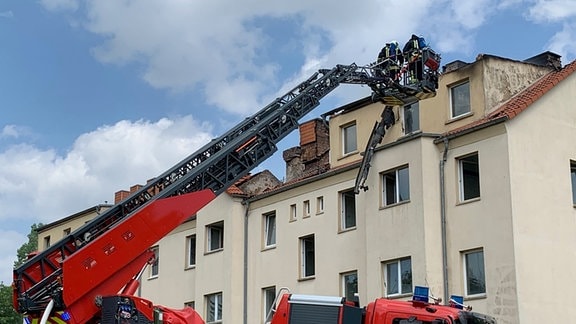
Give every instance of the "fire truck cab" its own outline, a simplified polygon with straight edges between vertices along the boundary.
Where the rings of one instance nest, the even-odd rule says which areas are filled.
[[[365,307],[360,307],[357,302],[346,301],[343,297],[285,294],[281,296],[276,308],[273,313],[270,324],[304,324],[308,323],[323,324],[497,324],[493,317],[471,311],[471,307],[463,305],[459,296],[452,296],[449,305],[440,305],[440,299],[434,299],[433,303],[429,302],[428,288],[416,285],[412,301],[395,300],[380,298],[371,302]]]

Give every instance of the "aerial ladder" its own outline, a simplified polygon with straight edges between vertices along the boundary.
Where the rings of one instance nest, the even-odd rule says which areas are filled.
[[[408,103],[435,95],[440,57],[429,48],[424,56],[436,62],[436,69],[427,68],[424,79],[414,83],[378,73],[378,66],[338,65],[331,69],[321,69],[295,87],[225,133],[207,144],[165,172],[151,180],[139,190],[74,231],[45,250],[32,257],[13,272],[13,303],[16,310],[25,316],[26,323],[59,323],[79,324],[88,323],[126,323],[204,323],[192,309],[174,310],[159,306],[135,296],[139,277],[144,267],[153,261],[154,254],[150,247],[182,223],[195,216],[198,211],[273,154],[279,142],[299,126],[299,120],[320,104],[320,100],[342,84],[357,84],[370,86],[374,99],[392,105]]]

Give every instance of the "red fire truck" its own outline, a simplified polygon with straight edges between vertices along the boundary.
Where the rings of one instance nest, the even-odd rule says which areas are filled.
[[[440,299],[433,298],[433,303],[429,302],[429,291],[427,287],[416,286],[414,290],[413,299],[409,301],[393,300],[382,298],[372,301],[365,307],[360,307],[357,302],[347,301],[341,297],[302,295],[286,293],[279,295],[280,301],[272,310],[269,316],[271,319],[270,324],[303,324],[307,323],[324,324],[495,324],[496,320],[493,317],[471,311],[471,307],[462,304],[462,296],[452,296],[448,305],[440,305]]]
[[[388,105],[402,105],[434,96],[437,85],[440,56],[429,48],[423,48],[411,61],[418,60],[423,70],[421,79],[415,81],[403,75],[387,73],[376,64],[360,67],[354,64],[337,66],[331,69],[322,69],[284,95],[276,100],[148,183],[138,191],[74,231],[45,250],[30,258],[26,263],[14,270],[13,301],[15,309],[23,315],[26,323],[91,324],[131,323],[135,324],[158,323],[200,324],[204,322],[192,308],[174,310],[135,296],[140,276],[154,256],[150,247],[189,218],[275,152],[277,143],[298,127],[298,121],[318,105],[321,99],[342,83],[367,85],[373,90],[373,99]],[[442,319],[446,323],[493,323],[466,321],[470,317],[458,310],[420,302],[407,303],[377,300],[363,308],[329,298],[331,302],[295,295],[286,295],[281,298],[271,323],[275,324],[320,323],[362,323],[366,324],[403,323],[422,323],[433,318]],[[329,320],[320,318],[324,306],[331,307]],[[392,314],[413,314],[404,319],[389,319]],[[363,168],[362,177],[366,176],[367,168]],[[384,128],[379,127],[380,139]]]

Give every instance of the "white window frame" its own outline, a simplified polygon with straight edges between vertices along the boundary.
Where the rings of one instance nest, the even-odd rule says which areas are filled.
[[[291,204],[290,207],[290,217],[289,221],[292,222],[297,220],[297,205],[295,204]]]
[[[304,202],[303,200],[303,217],[309,217],[311,215],[310,206],[310,202],[309,200],[305,200]]]
[[[305,278],[311,278],[315,276],[315,244],[315,235],[309,235],[300,238],[300,263],[301,267],[300,272],[300,278],[304,279]],[[310,260],[312,263],[312,273],[307,272]],[[309,253],[311,253],[311,260]]]
[[[474,153],[470,154],[457,158],[458,171],[459,191],[459,196],[460,202],[472,201],[481,198],[480,169],[480,161],[478,152]],[[475,184],[466,180],[470,178],[470,176],[465,174],[465,169],[468,173],[470,168],[465,166],[466,162],[469,166],[472,161],[470,161],[471,156],[476,158],[476,168],[475,172],[477,173],[476,179],[477,185],[477,189],[469,187]],[[467,197],[467,193],[471,190],[477,190],[477,196]]]
[[[154,261],[150,266],[149,275],[149,279],[157,278],[159,275],[159,246],[157,245],[151,248],[151,249],[154,253],[155,257],[154,256]]]
[[[51,239],[50,235],[48,235],[44,237],[43,240],[44,249],[48,249],[51,245]]]
[[[402,110],[404,129],[404,134],[407,135],[416,132],[420,130],[419,115],[419,102],[417,102],[410,104],[404,106]]]
[[[322,196],[320,196],[316,198],[316,214],[320,214],[324,212],[324,197]]]
[[[449,90],[450,98],[450,115],[452,119],[467,115],[471,113],[471,108],[470,87],[470,83],[468,79],[466,81],[450,86]],[[462,89],[468,92],[468,98],[467,109],[466,111],[458,112],[456,110],[458,103],[454,97],[461,94],[454,92]],[[463,107],[467,108],[463,104],[462,108]],[[465,86],[467,88],[461,88]],[[466,94],[464,92],[462,95]]]
[[[184,305],[186,307],[190,307],[194,309],[195,309],[195,301],[187,301],[189,302],[185,302]]]
[[[224,222],[220,221],[206,226],[206,252],[214,252],[223,250],[224,246]],[[216,239],[218,239],[218,247],[213,247],[213,241],[215,238],[212,236],[217,232],[219,232],[219,236]]]
[[[358,148],[357,137],[357,127],[356,122],[341,126],[342,154],[345,155],[351,154],[357,152]],[[350,142],[347,140],[350,138]],[[353,139],[351,137],[352,135]]]
[[[570,163],[571,176],[572,192],[572,199],[574,207],[576,207],[576,161],[571,160]]]
[[[340,221],[340,227],[342,231],[356,228],[357,222],[356,215],[357,217],[356,202],[356,194],[354,193],[354,189],[349,189],[340,192],[340,212],[341,216]],[[352,202],[354,203],[353,209],[350,209],[348,204]],[[354,213],[350,219],[348,213],[348,212],[352,211]],[[352,219],[354,224],[348,224],[348,220]]]
[[[381,179],[382,194],[381,199],[383,207],[395,205],[404,202],[410,201],[410,178],[409,165],[405,165],[400,167],[383,172],[382,172],[380,177]],[[389,199],[389,180],[393,180],[392,197],[392,201],[388,201]],[[406,181],[401,181],[405,178],[406,176]]]
[[[222,292],[206,295],[206,323],[221,323],[223,318],[222,313]],[[212,313],[210,309],[211,300],[214,300],[213,305],[214,303],[214,312]]]
[[[276,227],[277,221],[276,212],[272,211],[267,213],[263,215],[264,221],[264,247],[267,248],[272,247],[276,245]]]
[[[385,281],[384,290],[384,296],[389,297],[399,297],[409,295],[413,293],[414,286],[413,277],[413,270],[411,257],[406,257],[387,261],[382,263],[383,277]],[[402,276],[406,269],[402,267],[404,261],[409,261],[410,281],[410,290],[405,292],[403,289]],[[397,291],[393,292],[388,291],[390,287],[389,276],[389,267],[395,267],[396,271],[396,275]]]
[[[274,308],[274,303],[276,296],[276,289],[275,285],[270,287],[266,287],[262,289],[262,296],[263,322],[265,322],[270,311],[273,306]]]
[[[357,271],[351,271],[349,272],[342,273],[340,274],[341,282],[341,293],[348,301],[352,301],[354,297],[358,292],[358,275]],[[356,287],[355,291],[349,291],[349,289],[348,280],[354,278],[355,278],[355,283]]]
[[[473,249],[475,250],[470,250],[462,252],[463,275],[464,283],[464,292],[466,297],[481,297],[486,295],[486,271],[484,257],[484,253],[483,249]],[[481,271],[480,272],[479,277],[481,274],[484,287],[482,292],[470,292],[469,283],[468,263],[468,259],[467,257],[473,254],[477,254],[480,253],[482,260],[482,268],[477,270]]]
[[[187,251],[186,260],[186,268],[191,268],[195,267],[196,263],[196,247],[197,243],[195,234],[186,237],[186,253]]]

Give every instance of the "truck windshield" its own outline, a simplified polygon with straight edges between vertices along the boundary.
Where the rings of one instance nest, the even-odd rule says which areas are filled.
[[[473,312],[463,312],[463,311],[459,313],[459,320],[456,321],[456,323],[465,324],[497,324],[496,320],[492,317],[487,315],[482,314]]]

